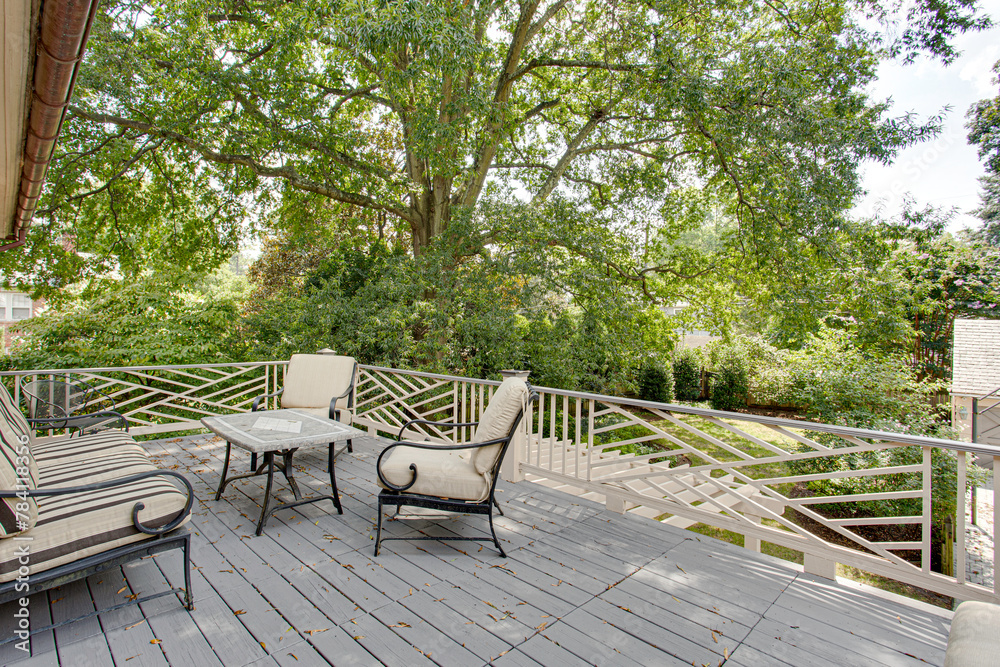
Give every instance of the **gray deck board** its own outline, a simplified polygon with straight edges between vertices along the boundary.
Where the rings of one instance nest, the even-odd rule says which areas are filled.
[[[909,665],[941,663],[952,613],[801,573],[801,568],[636,516],[611,514],[601,505],[528,483],[497,485],[504,517],[496,517],[497,531],[510,557],[501,559],[490,542],[389,541],[373,556],[377,493],[373,463],[382,444],[370,438],[355,439],[355,453],[338,455],[337,478],[345,513],[339,516],[327,502],[284,510],[271,517],[261,538],[253,536],[263,494],[262,477],[232,484],[218,502],[214,500],[225,449],[223,442],[208,435],[145,442],[158,464],[187,474],[198,495],[190,522],[195,610],[189,612],[171,595],[33,637],[33,655],[0,646],[0,663],[22,665],[92,664],[189,667],[205,665],[349,665],[410,664],[523,666],[552,665],[729,665],[739,667],[798,665]],[[133,594],[149,594],[183,584],[180,553],[172,550],[31,598],[32,620],[36,626],[72,616],[89,609],[106,609]],[[388,513],[382,528],[386,536],[489,536],[484,516],[459,516],[443,520],[418,517],[395,520]],[[300,451],[296,456],[296,478],[306,496],[329,489],[324,450]],[[0,605],[0,629],[9,627],[13,604]],[[237,457],[233,465],[241,471],[248,467],[248,457]]]
[[[123,664],[127,662],[129,666],[146,667],[160,666],[169,664],[159,646],[151,643],[154,638],[153,633],[144,619],[133,626],[123,626],[104,631],[115,664]]]

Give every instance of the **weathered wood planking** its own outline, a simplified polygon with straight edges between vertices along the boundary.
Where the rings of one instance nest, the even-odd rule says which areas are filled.
[[[372,555],[372,523],[375,517],[374,459],[383,443],[369,438],[355,440],[355,453],[338,457],[338,482],[346,511],[343,517],[315,505],[279,512],[269,522],[262,537],[251,537],[263,490],[259,480],[243,480],[229,487],[220,502],[212,500],[222,466],[223,444],[207,435],[144,443],[161,465],[187,473],[199,496],[191,523],[196,609],[189,613],[168,596],[129,610],[113,611],[36,638],[34,657],[20,656],[9,645],[0,651],[4,664],[251,665],[329,664],[544,665],[752,665],[815,664],[898,665],[942,662],[951,612],[807,575],[789,564],[646,519],[609,513],[603,506],[529,483],[503,484],[498,532],[511,556],[503,560],[488,546],[435,542],[387,542],[380,558]],[[166,552],[52,592],[52,613],[59,619],[79,609],[106,609],[128,594],[154,592],[183,582],[178,555]],[[482,517],[457,517],[439,521],[425,518],[391,520],[384,525],[392,535],[482,535],[486,529]],[[325,489],[325,453],[304,452],[294,471],[305,493]],[[49,604],[44,595],[32,601],[32,620],[47,618]],[[14,608],[5,604],[0,610],[5,629]]]

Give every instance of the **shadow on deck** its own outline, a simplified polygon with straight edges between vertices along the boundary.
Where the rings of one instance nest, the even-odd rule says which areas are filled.
[[[338,457],[337,472],[345,513],[339,517],[325,502],[282,511],[271,518],[262,537],[252,537],[264,489],[257,479],[234,483],[219,502],[213,501],[226,444],[210,435],[143,442],[158,465],[186,473],[198,494],[192,518],[195,610],[188,613],[172,596],[107,613],[34,637],[30,657],[10,644],[0,648],[0,664],[36,665],[299,665],[566,665],[589,664],[628,665],[941,665],[952,613],[857,586],[812,577],[783,562],[646,519],[607,512],[603,506],[528,483],[500,484],[497,496],[506,515],[497,519],[497,531],[510,557],[502,559],[489,543],[385,541],[380,558],[372,558],[376,496],[374,461],[383,443],[373,438],[355,440],[355,452]],[[154,592],[182,580],[180,554],[170,551],[31,598],[32,623],[40,625],[118,604],[133,594]],[[484,517],[458,517],[441,520],[407,519],[384,523],[388,535],[489,535]],[[300,485],[325,489],[325,451],[303,453],[295,471]],[[0,606],[0,635],[11,636],[15,605]]]

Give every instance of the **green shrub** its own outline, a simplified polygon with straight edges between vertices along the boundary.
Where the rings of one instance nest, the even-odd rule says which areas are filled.
[[[654,359],[649,359],[640,367],[638,375],[639,397],[644,400],[668,403],[674,401],[674,379],[672,367],[666,366]]]
[[[690,348],[685,348],[678,351],[673,360],[672,366],[675,396],[678,400],[689,401],[698,400],[701,396],[701,367],[700,356],[697,350]]]
[[[729,348],[721,353],[719,364],[716,369],[712,380],[711,403],[713,409],[731,411],[746,407],[748,398],[749,386],[749,379],[748,364],[745,356],[736,348]]]

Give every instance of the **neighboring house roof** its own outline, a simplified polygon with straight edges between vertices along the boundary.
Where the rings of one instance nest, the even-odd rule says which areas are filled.
[[[35,209],[85,48],[87,37],[97,9],[98,0],[46,0],[43,5],[37,0],[4,0],[0,9],[0,238],[8,242],[0,250],[22,245]]]
[[[1000,320],[986,320],[956,319],[954,325],[953,364],[952,394],[981,397],[1000,387]]]

